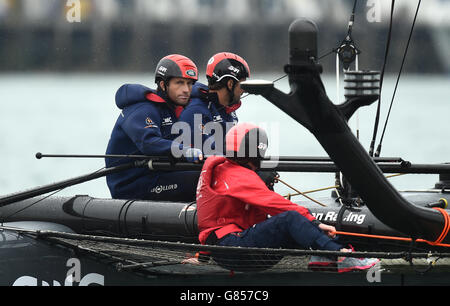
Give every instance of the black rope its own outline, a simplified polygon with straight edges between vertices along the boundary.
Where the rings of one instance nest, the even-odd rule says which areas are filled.
[[[410,31],[407,43],[402,60],[400,69],[397,78],[395,86],[390,105],[386,119],[382,134],[380,140],[379,144],[375,153],[375,157],[378,157],[380,154],[382,143],[385,133],[387,125],[390,115],[393,103],[399,82],[401,74],[403,69],[407,54],[411,39],[415,25],[417,17],[421,2],[421,0],[419,0],[418,3],[413,21]]]
[[[380,96],[378,102],[377,110],[374,127],[373,135],[372,140],[370,146],[369,154],[372,158],[373,157],[374,149],[376,138],[378,127],[380,114],[381,102],[381,95],[384,76],[390,44],[391,40],[392,28],[394,9],[395,4],[395,0],[392,0],[391,5],[390,23],[389,27],[387,40],[383,64],[380,77]]]
[[[352,28],[354,23],[356,7],[357,5],[357,0],[355,0],[353,5],[352,12],[349,22],[348,27],[348,36],[351,36]]]

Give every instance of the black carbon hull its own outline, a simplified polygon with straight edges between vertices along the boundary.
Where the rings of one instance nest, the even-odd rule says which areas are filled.
[[[48,198],[41,201],[39,197],[19,202],[0,208],[3,223],[8,222],[29,221],[54,223],[68,227],[75,233],[90,235],[98,235],[156,240],[189,242],[190,243],[198,243],[198,234],[196,208],[196,203],[122,200],[93,198],[88,196],[75,196],[73,197],[60,197]],[[386,225],[374,216],[367,206],[351,207],[342,204],[334,197],[318,199],[327,206],[323,207],[309,200],[295,202],[309,209],[318,220],[335,226],[338,231],[366,234],[400,237],[408,237],[408,236]],[[436,190],[425,192],[402,192],[402,196],[418,207],[424,207],[443,198],[450,202],[450,195]],[[380,241],[374,245],[373,251],[380,250]],[[348,240],[352,240],[354,244],[360,239],[347,237]],[[382,203],[388,208],[391,203]]]

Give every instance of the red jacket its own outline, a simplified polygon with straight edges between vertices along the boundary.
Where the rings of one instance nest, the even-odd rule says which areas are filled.
[[[197,190],[197,212],[199,233],[199,241],[204,245],[209,234],[214,231],[219,239],[232,232],[240,232],[267,219],[267,215],[273,216],[283,212],[293,210],[297,211],[311,221],[315,219],[307,209],[292,202],[270,190],[255,172],[223,157],[213,156],[207,159],[203,167],[199,180]]]

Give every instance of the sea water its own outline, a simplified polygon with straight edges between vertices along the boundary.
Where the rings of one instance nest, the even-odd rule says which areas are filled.
[[[104,154],[114,124],[120,112],[114,101],[115,92],[123,83],[138,83],[153,87],[153,76],[149,74],[28,74],[0,74],[0,104],[1,108],[0,131],[0,195],[16,192],[89,173],[104,167],[104,159],[44,158],[40,160],[35,158],[36,152],[51,154]],[[448,77],[428,75],[402,75],[384,138],[381,156],[390,157],[400,157],[413,163],[433,163],[450,162],[449,116],[450,112],[450,83]],[[240,122],[253,122],[269,130],[269,155],[310,156],[328,156],[311,133],[262,97],[251,95],[243,98],[241,107],[236,111]],[[309,173],[280,173],[282,179],[302,192],[334,185],[334,174],[328,173],[317,174]],[[361,144],[368,150],[374,127],[377,103],[359,110],[348,124],[354,132],[358,127]],[[104,177],[61,190],[56,195],[68,195],[85,194],[96,197],[111,197]],[[438,180],[438,175],[425,175],[409,174],[389,179],[397,189],[425,189],[433,187]],[[395,83],[395,76],[386,76],[383,88],[379,131],[376,144],[378,145]],[[329,97],[336,103],[344,101],[343,95],[337,98],[335,77],[324,75],[323,80]],[[252,75],[256,79],[276,80],[283,73]],[[283,195],[296,192],[278,182],[275,190]],[[289,93],[287,77],[275,83],[277,88]],[[341,95],[343,90],[341,82]]]

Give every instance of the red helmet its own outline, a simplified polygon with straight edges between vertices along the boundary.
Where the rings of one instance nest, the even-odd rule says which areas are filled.
[[[198,80],[198,70],[194,62],[188,58],[182,55],[176,54],[173,54],[166,56],[159,61],[156,67],[155,74],[155,83],[159,83],[161,80],[167,82],[170,78],[175,77],[186,78],[194,80],[194,82]]]
[[[225,138],[226,156],[235,159],[245,162],[252,161],[260,161],[264,156],[268,146],[268,138],[266,132],[261,128],[255,125],[248,123],[239,123],[231,128],[227,133]]]
[[[206,74],[208,80],[208,84],[212,85],[218,82],[227,77],[230,77],[238,81],[242,79],[250,77],[250,69],[246,61],[241,57],[235,54],[227,52],[222,52],[216,54],[210,58],[207,65]]]

